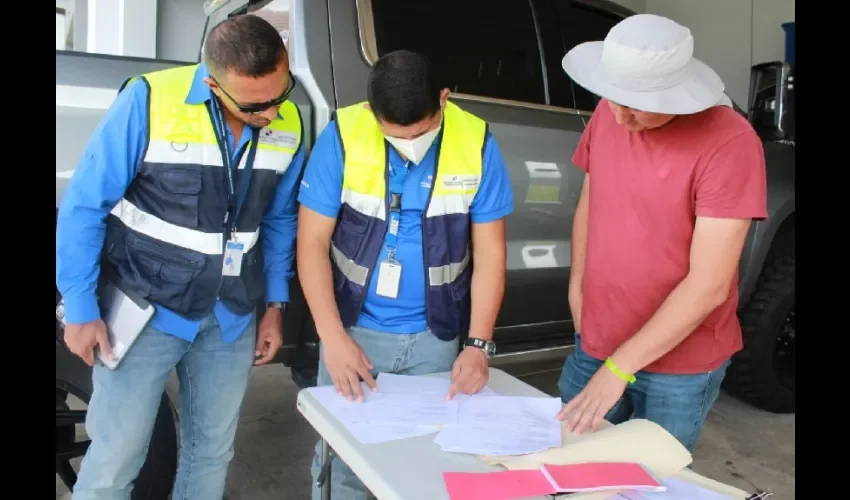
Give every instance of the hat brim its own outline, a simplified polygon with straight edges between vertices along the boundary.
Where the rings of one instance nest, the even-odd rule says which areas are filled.
[[[684,78],[676,85],[667,89],[651,91],[632,91],[615,86],[604,80],[600,68],[603,42],[596,41],[579,44],[567,53],[562,60],[562,68],[578,85],[601,97],[630,108],[643,111],[679,115],[696,113],[717,105],[724,97],[724,85],[715,71],[699,60],[692,58],[686,69]]]

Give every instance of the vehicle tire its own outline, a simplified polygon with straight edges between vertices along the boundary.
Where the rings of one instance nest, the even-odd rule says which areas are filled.
[[[741,398],[760,409],[776,413],[795,413],[795,254],[794,231],[792,226],[770,251],[752,297],[740,313],[744,346],[733,358],[723,385],[728,392]]]
[[[92,369],[70,351],[64,344],[61,325],[57,320],[56,363],[56,459],[57,474],[70,492],[76,479],[76,474],[70,463],[74,458],[83,456],[90,441],[77,441],[75,428],[77,424],[84,424],[86,410],[69,410],[68,396],[72,395],[87,405],[92,393]],[[131,499],[136,500],[163,500],[169,498],[177,470],[178,451],[177,414],[166,393],[164,392],[157,415],[146,459],[134,484]]]

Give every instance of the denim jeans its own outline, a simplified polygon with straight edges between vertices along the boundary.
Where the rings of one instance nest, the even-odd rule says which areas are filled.
[[[637,382],[628,385],[624,394],[604,418],[613,424],[621,423],[631,418],[645,419],[660,425],[677,439],[689,452],[693,452],[708,413],[718,398],[721,384],[729,364],[729,359],[716,370],[704,373],[688,375],[654,373],[641,371],[635,374]],[[561,399],[565,403],[579,394],[594,374],[605,363],[590,356],[581,349],[580,335],[575,336],[575,349],[565,361],[558,385]]]
[[[458,353],[458,340],[442,341],[429,331],[412,334],[384,333],[358,327],[353,327],[348,330],[349,334],[360,346],[373,366],[372,376],[376,376],[380,372],[411,375],[422,375],[450,371]],[[343,461],[334,455],[331,464],[331,500],[366,500],[369,493],[363,484]],[[321,500],[321,495],[316,483],[321,466],[321,440],[316,445],[311,470],[313,481],[313,500]],[[331,380],[324,362],[324,351],[323,346],[320,350],[319,370],[317,376],[317,385],[332,385]]]
[[[170,372],[176,368],[180,388],[181,414],[179,467],[172,498],[176,500],[219,500],[223,497],[228,466],[233,456],[233,444],[238,418],[254,358],[255,322],[251,323],[234,343],[222,343],[221,332],[213,314],[201,323],[199,334],[193,343],[147,327],[114,372],[97,361],[93,371],[93,394],[88,407],[85,427],[92,442],[83,460],[73,494],[73,500],[128,500],[136,477],[144,462],[161,398]]]

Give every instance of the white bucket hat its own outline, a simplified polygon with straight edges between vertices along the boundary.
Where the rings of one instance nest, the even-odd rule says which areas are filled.
[[[604,41],[585,42],[574,47],[562,60],[563,69],[577,84],[602,97],[621,105],[643,111],[679,115],[696,113],[719,104],[726,105],[732,104],[724,93],[724,85],[717,73],[705,64],[693,57],[693,38],[689,29],[669,19],[651,14],[640,14],[626,18],[611,29]]]

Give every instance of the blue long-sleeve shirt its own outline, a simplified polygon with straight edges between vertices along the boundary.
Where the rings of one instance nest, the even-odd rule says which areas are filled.
[[[133,181],[145,151],[148,124],[147,85],[136,80],[120,93],[95,130],[64,194],[58,213],[56,244],[56,274],[57,286],[64,299],[67,323],[83,323],[100,318],[100,312],[95,295],[106,228],[106,217]],[[303,140],[289,167],[278,184],[274,198],[266,212],[261,227],[266,283],[265,297],[267,302],[289,301],[289,281],[293,274],[293,263],[297,221],[297,185],[304,162]],[[156,303],[157,312],[150,325],[165,333],[193,342],[202,321],[188,319]],[[219,301],[215,306],[214,313],[221,329],[223,342],[233,342],[250,323],[252,315],[235,315]],[[202,63],[195,74],[193,83],[185,102],[190,105],[201,105],[215,97],[203,80],[209,72]],[[225,123],[234,165],[252,136],[250,128],[245,124],[238,146],[234,147],[232,129]],[[219,126],[217,118],[213,112],[214,125]]]

